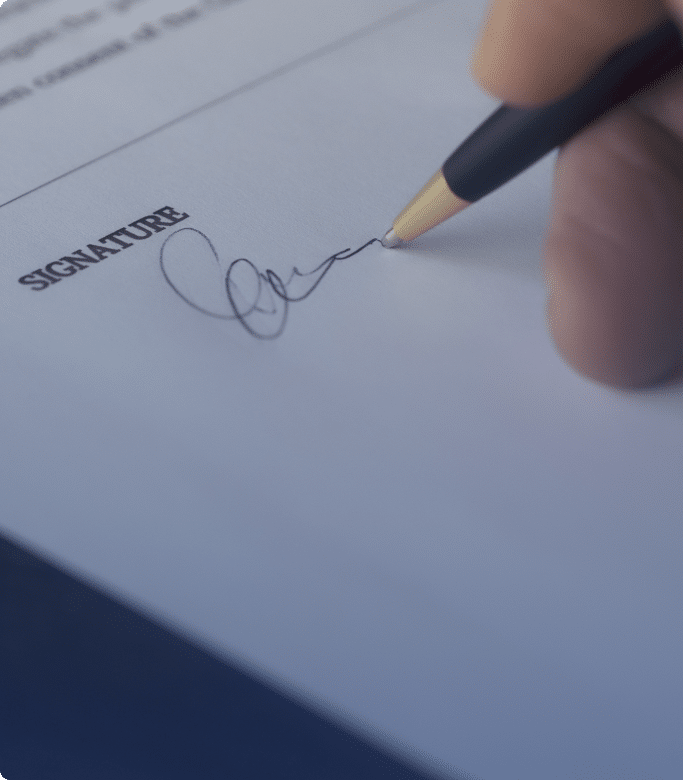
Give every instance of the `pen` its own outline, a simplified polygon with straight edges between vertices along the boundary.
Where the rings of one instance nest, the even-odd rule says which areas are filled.
[[[683,49],[680,32],[672,21],[668,20],[611,55],[578,90],[555,102],[538,107],[520,108],[503,104],[492,114],[454,151],[441,168],[398,216],[382,240],[384,247],[394,247],[416,238],[504,184],[601,116],[641,91],[654,85],[683,63]]]

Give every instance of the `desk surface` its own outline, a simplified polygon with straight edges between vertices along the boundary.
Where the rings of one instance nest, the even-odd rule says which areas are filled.
[[[438,780],[442,774],[410,766],[281,694],[234,666],[228,665],[164,628],[7,541],[0,538],[0,703],[0,774],[6,778],[83,780],[96,777],[102,780],[177,780],[199,774],[207,780],[231,777],[256,780],[267,777],[296,780]],[[462,775],[462,780],[476,780],[472,775]]]

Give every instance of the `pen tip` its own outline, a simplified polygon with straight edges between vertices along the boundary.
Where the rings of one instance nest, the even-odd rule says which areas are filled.
[[[381,241],[382,245],[386,248],[394,248],[401,244],[402,242],[398,236],[392,228],[385,235]]]

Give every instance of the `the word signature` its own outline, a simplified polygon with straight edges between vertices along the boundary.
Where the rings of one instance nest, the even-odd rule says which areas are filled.
[[[217,252],[210,239],[198,229],[188,227],[175,231],[164,242],[160,251],[160,267],[165,280],[178,296],[190,306],[206,315],[220,319],[237,321],[252,336],[259,339],[275,339],[282,334],[287,322],[290,304],[302,301],[311,295],[335,263],[353,257],[374,243],[381,243],[376,237],[354,250],[347,248],[329,257],[311,271],[301,272],[297,267],[293,268],[288,278],[284,280],[273,270],[260,271],[255,264],[244,258],[233,260],[224,273]],[[207,246],[221,272],[220,277],[227,304],[223,312],[200,304],[197,295],[182,289],[180,266],[187,273],[193,258],[186,255],[188,251],[194,253],[193,248],[185,246],[181,266],[169,259],[173,252],[178,255],[173,245],[178,243],[178,237],[186,231],[190,231],[200,236],[204,245],[202,254],[206,254]]]

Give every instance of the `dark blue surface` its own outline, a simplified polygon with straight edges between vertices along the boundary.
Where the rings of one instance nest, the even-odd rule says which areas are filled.
[[[436,780],[437,776],[413,769],[247,675],[0,536],[0,773],[8,780],[132,780],[214,778],[294,780]]]

